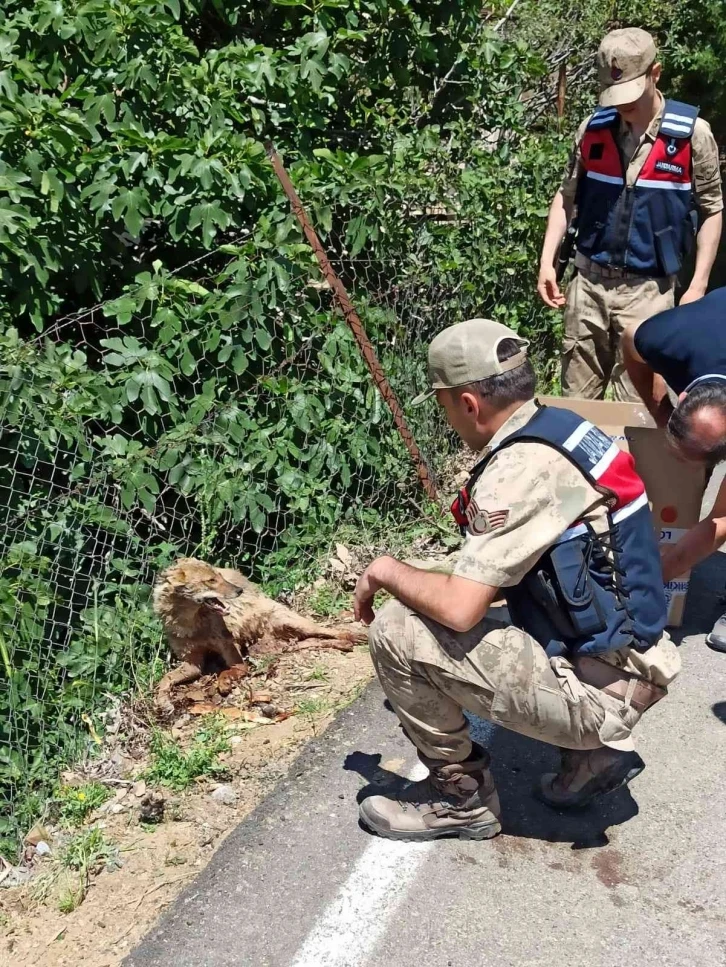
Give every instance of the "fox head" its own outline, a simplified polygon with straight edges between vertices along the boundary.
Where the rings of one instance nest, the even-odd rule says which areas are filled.
[[[244,578],[236,574],[236,584],[224,577],[224,572],[202,561],[192,558],[182,558],[162,573],[157,582],[154,595],[156,612],[167,610],[163,605],[171,599],[178,603],[194,604],[222,615],[228,614],[228,603],[244,593]],[[230,577],[235,572],[225,571]]]

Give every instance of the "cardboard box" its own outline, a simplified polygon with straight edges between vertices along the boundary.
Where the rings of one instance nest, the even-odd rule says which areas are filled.
[[[705,489],[705,473],[703,468],[680,461],[666,444],[664,431],[657,428],[646,409],[641,404],[540,397],[541,403],[570,409],[599,427],[616,440],[620,447],[632,453],[637,470],[644,482],[660,544],[675,544],[686,532],[699,521],[702,501]],[[690,576],[689,572],[665,584],[669,626],[678,627],[682,623]]]

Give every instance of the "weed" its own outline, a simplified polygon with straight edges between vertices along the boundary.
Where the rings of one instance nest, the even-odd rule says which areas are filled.
[[[329,679],[329,672],[322,664],[316,664],[305,677],[305,681],[314,681],[327,682]]]
[[[150,822],[141,820],[139,823],[139,827],[142,832],[148,834],[153,833],[158,830],[158,822]]]
[[[185,750],[170,736],[159,729],[154,730],[150,743],[151,763],[145,775],[147,781],[169,787],[178,791],[185,789],[197,779],[204,776],[218,776],[225,769],[218,763],[219,755],[230,750],[227,727],[219,717],[210,717],[209,721],[204,724],[196,733],[189,748]]]
[[[182,803],[172,802],[167,805],[167,808],[164,814],[168,822],[178,822],[183,821],[185,815]],[[171,845],[176,847],[176,843],[172,841]]]
[[[33,885],[32,892],[34,899],[39,902],[45,902],[59,881],[63,880],[63,888],[58,898],[58,908],[61,913],[70,913],[82,903],[87,894],[91,878],[114,861],[118,852],[106,839],[101,829],[94,827],[76,833],[70,838],[54,860],[52,868],[37,878]]]
[[[318,697],[302,698],[295,708],[295,711],[300,714],[311,715],[316,715],[328,710],[330,705],[327,699]]]
[[[336,703],[334,707],[336,712],[341,710],[347,707],[357,700],[369,683],[369,679],[363,679],[351,687]]]
[[[296,713],[304,715],[308,718],[308,723],[314,735],[317,735],[317,725],[316,716],[329,710],[331,706],[329,701],[325,698],[319,697],[302,698],[295,708]]]
[[[98,808],[110,797],[111,793],[107,787],[97,782],[90,782],[79,786],[61,786],[58,790],[56,798],[60,811],[60,819],[65,825],[75,827],[83,824],[88,815]]]
[[[88,875],[99,872],[111,857],[113,851],[102,830],[97,827],[75,834],[66,844],[60,855],[60,862],[65,868],[83,873]]]
[[[160,656],[157,655],[146,662],[141,662],[135,672],[136,681],[139,691],[143,694],[149,694],[153,692],[154,688],[164,675],[167,666]]]
[[[306,602],[308,608],[316,615],[322,617],[331,617],[350,607],[351,601],[350,593],[343,591],[335,585],[326,583],[312,590]]]
[[[74,890],[70,888],[64,891],[61,895],[58,901],[58,909],[61,914],[69,914],[79,907],[85,897],[87,891],[80,888]]]

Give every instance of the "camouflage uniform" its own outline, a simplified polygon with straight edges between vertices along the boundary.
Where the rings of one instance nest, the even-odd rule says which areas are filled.
[[[634,708],[579,680],[570,662],[562,657],[548,658],[542,646],[516,627],[496,628],[486,619],[467,633],[457,633],[391,600],[379,613],[370,629],[369,639],[375,667],[383,688],[411,740],[426,759],[461,763],[473,750],[463,709],[517,732],[564,748],[584,750],[606,746],[621,751],[633,750],[632,730],[640,715]],[[550,546],[577,520],[588,521],[598,533],[607,529],[606,502],[567,458],[545,445],[524,440],[500,452],[476,482],[472,496],[489,522],[484,533],[468,533],[458,554],[436,569],[491,586],[507,588],[516,585]],[[668,686],[680,669],[680,656],[666,632],[657,644],[644,653],[627,648],[600,657],[657,685]],[[490,448],[530,420],[536,408],[533,400],[517,410],[492,438]]]
[[[562,389],[565,396],[594,399],[603,397],[607,384],[611,381],[614,400],[639,400],[624,366],[621,347],[621,337],[624,330],[673,306],[676,277],[654,278],[601,268],[578,252],[575,261],[578,272],[568,288],[565,312],[562,369]],[[700,214],[705,217],[722,212],[723,202],[718,148],[708,123],[699,117],[692,138],[694,191]],[[624,158],[629,159],[625,183],[632,188],[638,178],[659,131],[665,102],[661,96],[660,109],[642,138],[635,137],[629,125],[622,121],[616,139]],[[581,125],[562,186],[563,196],[568,203],[575,204],[578,182],[584,171],[580,147],[589,119]]]

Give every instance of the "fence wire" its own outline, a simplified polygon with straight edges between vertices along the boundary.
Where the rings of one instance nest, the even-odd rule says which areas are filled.
[[[178,556],[193,555],[243,570],[278,594],[290,596],[316,579],[335,540],[386,547],[386,535],[410,522],[425,501],[413,465],[327,286],[312,264],[303,271],[217,255],[171,274],[148,275],[117,300],[62,319],[40,337],[8,332],[0,337],[0,502],[2,521],[0,572],[0,656],[9,685],[0,699],[0,834],[7,848],[37,813],[60,767],[86,749],[113,697],[150,686],[167,661],[167,649],[149,603],[154,575]],[[441,467],[449,446],[434,404],[414,409],[407,403],[425,384],[425,346],[432,333],[454,320],[441,295],[416,278],[402,286],[379,262],[346,259],[340,250],[335,262],[431,468]]]

